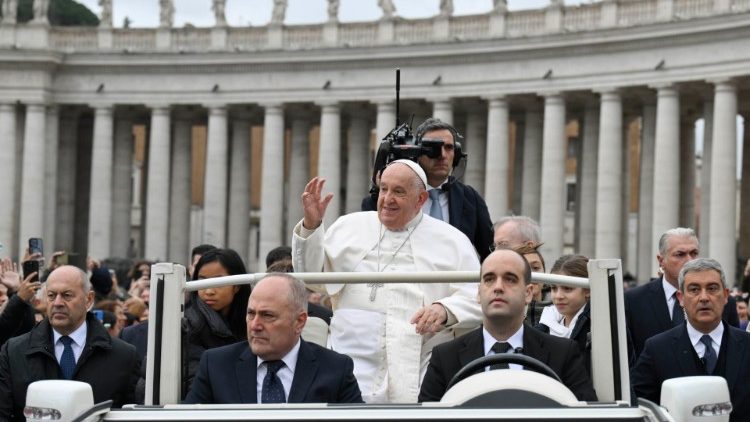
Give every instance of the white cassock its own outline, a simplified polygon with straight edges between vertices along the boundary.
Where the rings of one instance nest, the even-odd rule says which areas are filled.
[[[437,283],[433,284],[390,284],[377,288],[363,284],[327,284],[318,288],[323,289],[331,296],[334,313],[330,326],[330,344],[332,349],[350,356],[354,362],[354,371],[364,400],[369,403],[416,402],[420,386],[433,346],[454,338],[457,329],[461,333],[478,326],[481,320],[481,309],[477,303],[477,283]],[[424,271],[479,271],[480,265],[474,247],[464,234],[448,224],[421,213],[408,223],[406,230],[392,231],[382,226],[375,211],[354,213],[339,217],[327,232],[322,224],[315,230],[307,230],[299,223],[295,226],[292,242],[293,264],[296,272],[316,272],[322,270],[335,272]],[[418,335],[410,320],[418,309],[434,303],[441,303],[449,311],[446,329],[434,334]]]

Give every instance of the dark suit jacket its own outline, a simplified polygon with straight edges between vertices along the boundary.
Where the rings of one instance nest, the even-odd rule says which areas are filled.
[[[252,352],[246,341],[230,345],[206,350],[201,358],[198,371],[184,403],[221,404],[244,403],[257,403],[257,358]],[[361,394],[356,380],[353,374],[353,361],[349,357],[301,340],[296,368],[288,399],[288,403],[362,403]]]
[[[523,338],[523,354],[536,359],[546,364],[558,374],[564,383],[575,395],[579,400],[596,401],[596,395],[576,343],[568,339],[552,336],[539,331],[525,324]],[[447,384],[460,369],[472,361],[484,356],[484,350],[482,328],[479,328],[451,341],[439,345],[434,348],[427,371],[422,383],[418,401],[439,401],[446,391]]]
[[[86,317],[87,329],[86,343],[76,365],[73,380],[88,383],[92,386],[94,402],[98,403],[108,400],[113,400],[113,407],[120,407],[125,404],[133,403],[133,395],[140,367],[134,347],[116,338],[112,338],[93,314],[89,313]],[[52,327],[46,318],[26,334],[13,338],[3,345],[0,355],[0,420],[24,420],[23,413],[28,385],[37,380],[63,379],[55,353],[52,338]]]
[[[668,379],[686,376],[707,375],[690,341],[685,324],[678,326],[647,340],[644,349],[631,373],[632,386],[637,396],[659,403],[660,399],[662,382]],[[724,323],[725,330],[719,355],[720,361],[723,354],[726,360],[725,377],[727,381],[733,408],[729,421],[745,421],[750,413],[750,351],[750,334]]]
[[[134,346],[138,355],[139,360],[141,361],[146,357],[147,353],[148,331],[148,321],[144,321],[124,328],[120,333],[119,337],[124,341]]]
[[[590,309],[590,303],[587,303],[578,318],[569,338],[577,343],[581,352],[583,353],[584,363],[589,373],[591,373],[591,345],[590,334],[591,330]],[[549,334],[549,327],[540,323],[533,327],[543,332]]]
[[[656,278],[645,284],[625,291],[625,303],[626,323],[629,339],[632,343],[629,351],[634,354],[630,357],[632,363],[636,362],[648,338],[673,328],[671,317],[668,309],[661,278]],[[739,320],[736,310],[736,302],[730,297],[722,316],[723,320],[735,327],[739,327]]]
[[[317,317],[323,319],[330,326],[330,321],[333,315],[333,311],[328,308],[314,303],[308,303],[308,315],[312,317]]]
[[[484,200],[475,189],[462,183],[451,176],[447,185],[448,194],[449,223],[465,234],[472,243],[477,251],[482,262],[490,252],[494,236],[492,225],[487,206]],[[366,196],[362,202],[362,211],[373,211],[377,209],[376,199],[371,196]]]

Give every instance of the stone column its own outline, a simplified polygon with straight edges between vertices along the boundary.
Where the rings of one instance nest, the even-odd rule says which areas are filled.
[[[369,168],[369,155],[370,125],[366,109],[357,109],[352,111],[350,118],[350,124],[347,139],[348,145],[346,185],[346,196],[345,213],[356,212],[361,210],[361,203],[363,198],[368,194]]]
[[[112,105],[96,105],[95,110],[91,170],[88,237],[88,255],[95,259],[104,259],[111,256],[111,240],[113,188],[113,109]]]
[[[210,107],[208,121],[208,136],[205,179],[204,190],[205,194],[204,205],[203,242],[219,246],[226,245],[228,185],[228,139],[227,110],[225,106]]]
[[[579,230],[579,243],[578,252],[585,256],[594,257],[596,252],[597,191],[598,153],[599,149],[600,111],[596,104],[587,104],[584,113],[582,138],[580,178],[578,184],[580,192],[580,200],[578,206]]]
[[[740,211],[740,222],[746,222],[750,221],[750,119],[750,114],[744,114],[743,151],[743,156],[741,170],[741,188]],[[744,260],[750,258],[750,224],[740,224],[739,243],[739,256]]]
[[[704,126],[703,147],[701,175],[701,197],[699,228],[699,238],[703,255],[706,257],[710,250],[710,240],[709,236],[710,230],[710,213],[711,209],[710,194],[712,147],[714,104],[713,99],[705,101],[703,110]]]
[[[309,116],[303,112],[298,111],[292,116],[290,161],[289,182],[289,193],[287,201],[287,221],[288,233],[292,232],[293,228],[303,217],[301,198],[305,186],[310,179],[309,134],[311,125]],[[290,238],[287,242],[291,242]]]
[[[452,104],[450,99],[437,99],[433,101],[433,117],[438,119],[444,122],[453,125],[453,109]]]
[[[190,225],[192,173],[191,168],[192,126],[191,116],[186,113],[175,112],[172,137],[172,158],[170,196],[170,220],[168,249],[169,253],[169,261],[190,265],[190,248],[195,245],[190,245]],[[207,172],[211,168],[207,160],[206,168]],[[208,150],[210,151],[210,138]]]
[[[534,106],[530,106],[526,109],[525,116],[525,120],[523,144],[523,169],[522,173],[523,177],[522,188],[522,214],[539,222],[541,199],[542,153],[543,131],[543,113]]]
[[[250,139],[251,129],[249,115],[237,115],[232,121],[231,155],[229,191],[229,226],[227,244],[231,248],[236,250],[244,260],[248,257],[250,221],[250,176],[251,162]],[[283,167],[282,163],[278,164]]]
[[[722,80],[715,83],[714,102],[714,112],[712,158],[711,163],[710,200],[711,204],[709,240],[711,250],[709,256],[714,257],[722,266],[727,277],[727,282],[730,287],[735,284],[736,252],[736,189],[737,185],[736,176],[736,138],[737,94],[735,83],[726,80]]]
[[[147,181],[145,226],[145,258],[152,260],[165,260],[168,256],[170,170],[171,153],[170,148],[170,109],[167,105],[152,106],[152,111],[149,144],[148,172]]]
[[[680,213],[679,224],[683,227],[695,227],[695,210],[694,206],[695,184],[695,175],[696,171],[695,160],[695,119],[691,115],[686,115],[681,118],[680,135],[681,140],[679,152],[680,162]]]
[[[622,104],[620,94],[615,90],[601,92],[600,103],[600,111],[599,142],[597,172],[596,205],[595,256],[599,258],[617,258],[621,257],[622,215],[623,183],[622,178],[623,158],[622,153],[623,133]]]
[[[112,227],[111,257],[129,257],[131,236],[131,222],[133,187],[132,178],[133,155],[134,151],[133,123],[131,115],[116,115],[114,127],[114,159],[113,170]]]
[[[550,257],[558,257],[562,255],[563,244],[565,202],[565,169],[566,147],[565,124],[566,109],[564,99],[559,93],[552,93],[545,96],[543,139],[540,218],[541,236],[544,242],[543,251],[544,255]]]
[[[46,147],[46,155],[44,192],[45,198],[44,246],[47,255],[50,257],[52,252],[58,249],[55,243],[57,226],[56,222],[57,208],[56,194],[57,192],[58,170],[59,128],[59,112],[57,104],[47,108],[46,137],[45,141]]]
[[[487,144],[487,124],[485,120],[485,114],[480,111],[470,111],[467,116],[466,143],[468,146],[464,144],[464,151],[469,153],[468,156],[465,180],[466,184],[475,188],[480,195],[484,196],[485,165]]]
[[[679,156],[679,92],[672,86],[663,86],[658,88],[657,95],[654,160],[655,166],[653,184],[653,209],[651,255],[653,257],[651,274],[656,274],[659,267],[655,258],[658,252],[658,243],[662,234],[667,230],[678,226],[679,218],[679,177],[680,173]]]
[[[76,195],[76,179],[78,164],[77,154],[79,114],[77,110],[63,110],[60,114],[60,139],[58,155],[58,188],[56,196],[57,208],[55,242],[55,247],[59,250],[72,251],[74,246],[75,211]]]
[[[329,192],[334,193],[333,198],[329,204],[324,219],[326,227],[330,227],[341,213],[341,133],[340,108],[338,103],[326,103],[321,105],[322,109],[320,131],[320,143],[318,159],[318,176],[325,178],[326,182],[324,193]]]
[[[0,103],[0,151],[6,151],[0,154],[0,198],[6,198],[0,201],[0,244],[4,245],[0,251],[0,257],[13,256],[13,245],[17,242],[14,238],[15,216],[15,211],[14,201],[16,185],[16,165],[14,153],[16,149],[16,104]]]
[[[652,270],[656,258],[653,254],[653,214],[654,210],[653,203],[653,191],[655,183],[654,177],[655,165],[654,159],[656,118],[656,105],[652,103],[645,103],[642,113],[641,138],[640,163],[639,194],[638,235],[638,263],[637,278],[639,282],[645,282],[655,275]]]
[[[395,104],[391,100],[377,103],[376,132],[376,138],[378,143],[394,128],[396,119],[395,110]]]
[[[282,235],[283,229],[283,215],[284,201],[283,194],[284,166],[284,118],[283,109],[280,104],[266,104],[265,108],[262,171],[261,187],[260,228],[259,261],[259,272],[265,268],[265,256],[273,248],[290,243],[291,239],[284,239]]]
[[[509,108],[505,97],[496,97],[488,99],[487,136],[487,146],[484,183],[485,188],[484,197],[492,220],[496,220],[509,213],[509,149]]]
[[[43,186],[45,177],[43,167],[46,162],[45,138],[46,134],[46,106],[42,104],[27,104],[26,109],[26,115],[24,133],[22,178],[20,184],[21,192],[19,232],[19,255],[23,254],[28,245],[28,239],[32,237],[42,237],[44,233],[44,208],[45,202]]]

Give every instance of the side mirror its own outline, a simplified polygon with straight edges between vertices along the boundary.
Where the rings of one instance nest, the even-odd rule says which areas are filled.
[[[660,401],[662,407],[666,408],[670,415],[677,421],[689,422],[693,421],[708,422],[728,422],[732,408],[728,387],[725,379],[717,376],[694,376],[688,377],[673,378],[663,382]]]
[[[94,406],[93,393],[91,386],[84,382],[61,380],[44,380],[31,383],[27,388],[26,403],[24,414],[27,422],[33,422],[43,420],[71,421]]]

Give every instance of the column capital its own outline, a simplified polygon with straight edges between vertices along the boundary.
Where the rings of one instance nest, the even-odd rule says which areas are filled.
[[[147,107],[151,110],[152,114],[158,114],[162,115],[165,114],[169,114],[170,110],[170,105],[165,103],[156,103],[152,104],[148,104]]]
[[[678,89],[676,85],[672,83],[666,82],[668,83],[662,83],[650,85],[648,87],[657,91],[657,95],[675,95],[678,93]]]
[[[601,87],[603,88],[598,88],[593,90],[593,91],[601,96],[612,94],[614,94],[619,95],[620,91],[620,88],[616,87]]]
[[[453,100],[449,97],[434,97],[432,98],[426,98],[425,100],[428,102],[435,104],[446,103],[451,104]]]
[[[714,85],[714,90],[724,92],[732,92],[736,91],[736,82],[734,78],[718,78],[716,79],[711,79],[705,80],[710,84]]]
[[[336,101],[322,101],[314,103],[319,106],[320,106],[321,110],[322,113],[331,112],[338,112],[340,109],[340,102]]]
[[[89,105],[97,114],[102,113],[109,113],[109,114],[113,113],[114,109],[114,105],[110,103],[90,103]]]
[[[273,109],[283,110],[284,108],[284,104],[280,102],[261,102],[263,103],[259,103],[259,106],[263,108],[267,111]]]
[[[482,96],[480,98],[486,101],[489,107],[499,107],[503,105],[507,105],[508,101],[505,94],[492,94],[494,95]]]
[[[3,102],[1,103],[0,104],[0,112],[6,112],[15,111],[16,108],[16,104],[14,103],[7,103]]]
[[[600,97],[600,102],[621,101],[621,95],[619,90],[615,89],[614,90],[598,91],[597,92],[599,93]]]
[[[227,115],[228,109],[226,105],[225,104],[219,105],[214,104],[210,105],[205,105],[205,106],[208,110],[209,115]]]

